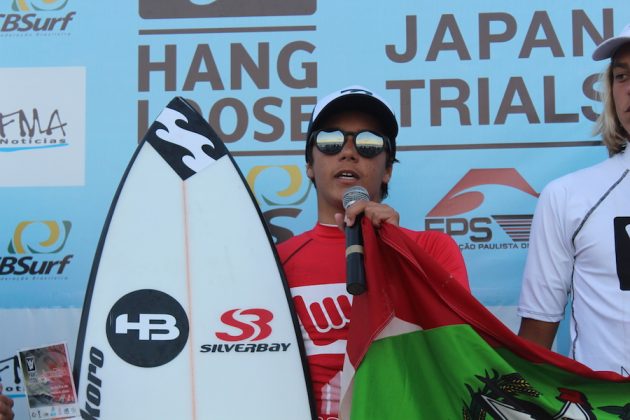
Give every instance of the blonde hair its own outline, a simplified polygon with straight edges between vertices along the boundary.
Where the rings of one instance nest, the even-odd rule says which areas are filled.
[[[596,122],[594,129],[594,134],[601,134],[604,145],[607,147],[609,156],[612,156],[625,150],[628,134],[618,119],[615,107],[614,99],[612,95],[613,71],[613,64],[612,60],[605,70],[599,75],[599,83],[602,89],[599,96],[603,105],[603,109]]]

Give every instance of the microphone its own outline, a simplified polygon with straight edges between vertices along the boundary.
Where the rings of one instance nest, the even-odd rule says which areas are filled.
[[[363,241],[361,227],[361,223],[362,213],[356,217],[354,225],[345,228],[346,242],[346,266],[347,276],[346,281],[347,283],[346,288],[347,292],[353,295],[358,295],[363,293],[366,289],[364,259]],[[367,190],[360,186],[353,186],[345,191],[343,197],[343,206],[345,210],[357,201],[369,201],[370,198]]]

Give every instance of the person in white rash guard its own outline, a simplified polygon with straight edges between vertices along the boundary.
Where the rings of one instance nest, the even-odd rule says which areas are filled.
[[[594,370],[613,371],[625,376],[630,376],[630,153],[627,148],[630,135],[630,23],[620,34],[601,43],[593,53],[593,60],[611,59],[601,76],[603,110],[596,123],[595,132],[601,135],[610,157],[601,163],[564,176],[549,183],[541,193],[534,216],[518,311],[521,317],[520,336],[547,348],[551,347],[570,295],[571,303],[570,337],[571,341],[570,356]]]

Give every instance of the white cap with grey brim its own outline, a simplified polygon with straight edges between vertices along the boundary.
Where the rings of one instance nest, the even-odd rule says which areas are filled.
[[[597,61],[602,60],[613,57],[617,50],[623,45],[630,42],[630,23],[624,27],[624,28],[619,35],[608,39],[599,44],[592,54],[592,58]]]
[[[385,131],[384,133],[389,139],[391,158],[395,160],[396,146],[396,137],[399,129],[397,121],[391,106],[381,97],[364,87],[357,85],[352,85],[332,93],[321,99],[316,105],[312,113],[307,132],[305,157],[308,163],[310,156],[310,150],[311,146],[310,139],[311,133],[317,129],[322,120],[326,120],[328,117],[341,110],[360,110],[368,113],[380,120]]]

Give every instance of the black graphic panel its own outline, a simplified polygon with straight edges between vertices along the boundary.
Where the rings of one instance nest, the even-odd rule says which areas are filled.
[[[162,157],[182,179],[186,179],[210,165],[220,158],[228,153],[226,147],[205,119],[187,102],[182,98],[176,96],[158,116],[156,120],[150,127],[144,139],[151,144]]]
[[[614,222],[615,245],[616,255],[617,272],[620,282],[620,289],[626,291],[630,291],[630,217],[615,217]]]

